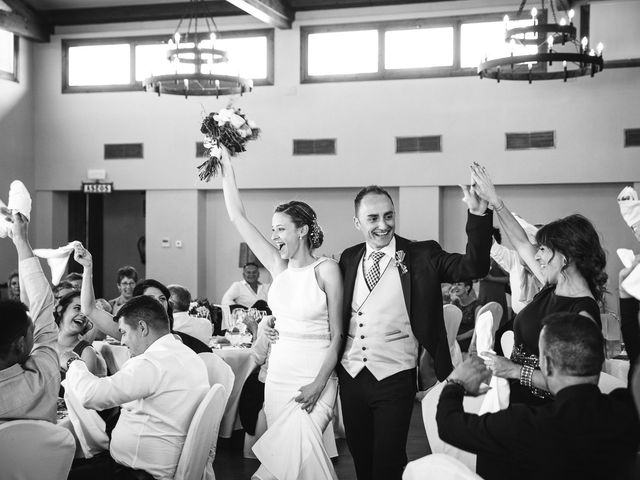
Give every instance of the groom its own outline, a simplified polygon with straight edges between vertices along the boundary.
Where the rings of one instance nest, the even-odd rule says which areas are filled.
[[[355,198],[355,227],[362,232],[365,242],[348,248],[341,255],[340,266],[344,276],[344,302],[343,311],[346,337],[345,348],[338,370],[341,402],[348,445],[354,460],[358,480],[400,480],[407,461],[406,442],[416,388],[416,369],[419,345],[423,346],[435,362],[436,375],[441,381],[452,371],[452,367],[444,324],[440,282],[450,283],[484,277],[489,270],[491,241],[492,215],[474,193],[463,187],[469,211],[466,227],[468,242],[465,254],[446,253],[436,241],[413,242],[395,235],[395,208],[389,193],[377,185],[362,188]]]

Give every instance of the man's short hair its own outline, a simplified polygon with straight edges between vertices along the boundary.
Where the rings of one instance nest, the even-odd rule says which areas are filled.
[[[180,285],[172,284],[167,287],[170,293],[170,298],[174,308],[174,311],[179,312],[183,312],[188,311],[190,306],[192,297],[188,289]]]
[[[127,265],[118,269],[117,274],[117,284],[120,284],[123,278],[131,278],[136,284],[138,281],[138,274],[135,268],[131,266]]]
[[[169,331],[170,327],[169,319],[167,313],[161,303],[151,296],[142,295],[134,297],[127,301],[120,309],[114,319],[115,320],[123,319],[132,329],[137,329],[138,325],[138,321],[144,321],[152,329],[158,331]]]
[[[393,200],[388,192],[383,188],[379,186],[375,185],[368,185],[370,186],[363,187],[357,194],[354,200],[355,214],[358,214],[359,207],[361,203],[363,198],[367,195],[371,194],[376,195],[384,195],[390,200],[393,206]]]
[[[553,364],[562,374],[574,376],[595,376],[601,371],[604,360],[604,340],[599,326],[591,318],[575,313],[562,312],[549,315],[542,320],[543,328],[542,332],[546,356],[552,360]]]
[[[77,272],[71,272],[73,273],[69,273],[64,279],[64,280],[69,282],[78,281],[78,280],[82,281],[83,277],[83,275]]]
[[[56,285],[52,287],[52,291],[55,297],[59,299],[59,294],[62,290],[69,289],[76,290],[75,286],[69,281],[65,280],[62,280]]]
[[[22,302],[15,300],[1,300],[0,305],[0,356],[6,355],[14,341],[21,337],[26,336],[28,329],[32,322],[27,313],[29,309]]]
[[[243,270],[248,267],[251,266],[255,267],[259,269],[260,267],[254,262],[248,262],[243,266]]]

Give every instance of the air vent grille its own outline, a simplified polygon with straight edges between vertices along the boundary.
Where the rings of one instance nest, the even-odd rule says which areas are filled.
[[[553,148],[555,147],[555,131],[542,131],[540,132],[518,133],[506,133],[506,149],[509,150],[536,149]]]
[[[408,153],[431,152],[442,152],[441,143],[441,135],[435,135],[433,136],[405,137],[396,137],[396,153]]]
[[[625,129],[624,134],[625,134],[624,145],[626,147],[636,147],[640,146],[640,128],[635,128],[633,129]]]
[[[104,160],[119,159],[143,159],[143,143],[133,143],[131,144],[104,144]]]
[[[293,155],[336,155],[336,139],[293,139]]]

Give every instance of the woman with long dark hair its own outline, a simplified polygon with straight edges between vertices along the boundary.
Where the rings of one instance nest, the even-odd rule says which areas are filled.
[[[606,257],[597,232],[590,221],[582,215],[576,214],[556,220],[540,228],[536,235],[537,245],[530,243],[526,233],[498,195],[486,169],[475,163],[471,168],[476,190],[480,196],[492,205],[502,227],[520,256],[534,275],[544,286],[528,305],[514,318],[514,349],[509,359],[488,353],[488,365],[496,376],[511,380],[511,401],[533,404],[543,402],[550,398],[538,362],[538,342],[542,326],[541,321],[547,315],[558,312],[575,312],[589,317],[599,325],[601,324],[598,303],[603,298],[607,276],[605,271]]]

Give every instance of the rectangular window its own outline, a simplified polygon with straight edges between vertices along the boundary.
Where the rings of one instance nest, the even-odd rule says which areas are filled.
[[[433,28],[402,30],[394,30],[385,32],[385,69],[408,69],[453,66],[453,40],[454,30],[452,26],[443,28]]]
[[[169,35],[158,36],[111,39],[63,40],[63,92],[131,91],[140,89],[143,81],[148,76],[178,73],[195,73],[195,66],[190,64],[171,64],[167,56]],[[202,73],[214,72],[226,75],[239,75],[253,79],[255,85],[273,85],[273,30],[249,30],[251,31],[219,32],[213,48],[226,51],[229,62],[207,65],[202,68]],[[188,43],[184,42],[184,46],[193,46],[194,42]]]
[[[17,81],[17,66],[18,52],[19,38],[10,32],[0,29],[0,79],[5,79]]]
[[[395,21],[301,27],[301,83],[361,80],[373,80],[477,75],[477,65],[486,58],[496,58],[509,55],[512,48],[514,54],[536,53],[538,46],[511,46],[505,42],[505,25],[501,20],[506,12],[515,18],[513,11],[485,14]],[[510,28],[532,24],[532,19],[524,19],[509,22]],[[538,14],[539,21],[544,22],[548,11],[544,10]]]

